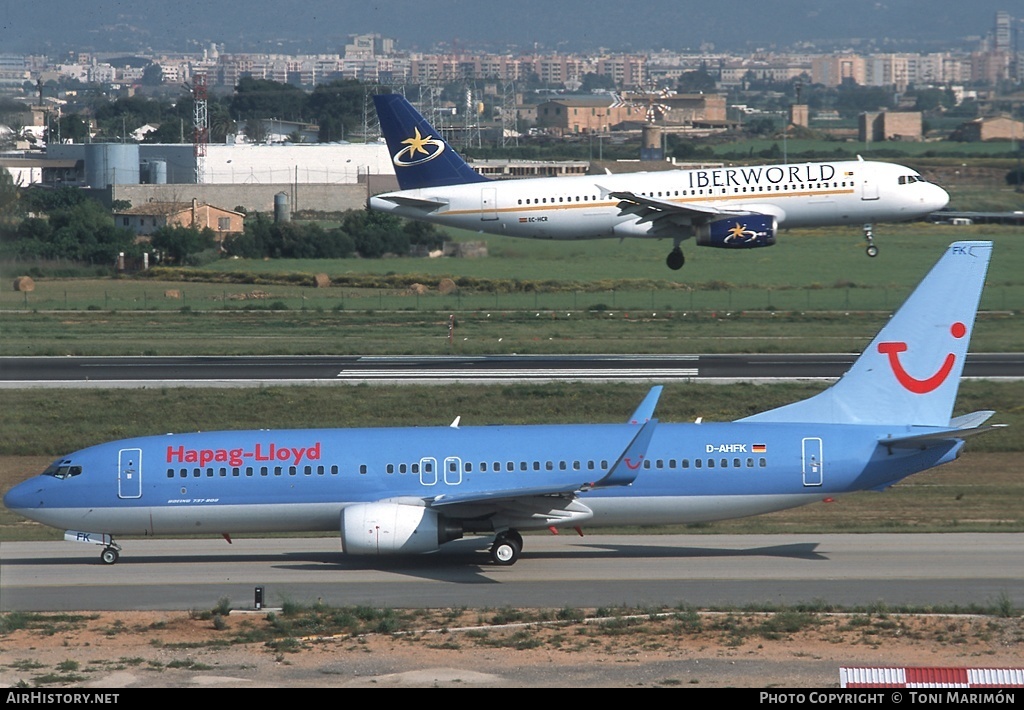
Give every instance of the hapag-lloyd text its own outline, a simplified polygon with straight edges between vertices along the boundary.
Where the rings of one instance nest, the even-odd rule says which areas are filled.
[[[307,447],[286,447],[271,443],[265,444],[257,443],[250,452],[244,448],[221,449],[190,449],[183,446],[167,446],[166,462],[170,464],[192,463],[202,465],[213,463],[225,463],[232,466],[242,466],[246,460],[261,461],[275,461],[297,465],[304,461],[317,461],[321,459],[321,441]]]

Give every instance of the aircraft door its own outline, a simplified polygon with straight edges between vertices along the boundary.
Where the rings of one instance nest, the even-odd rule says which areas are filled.
[[[461,484],[462,480],[463,465],[461,459],[457,457],[446,457],[444,464],[444,483],[448,485],[457,485]]]
[[[120,449],[118,459],[118,498],[140,498],[142,494],[141,482],[142,472],[142,451],[138,448]]]
[[[430,457],[420,459],[420,484],[426,486],[431,486],[436,484],[438,480],[437,471],[437,464],[436,459]]]
[[[482,188],[481,193],[481,221],[494,221],[498,219],[496,203],[496,188]]]
[[[861,196],[864,201],[879,199],[879,190],[877,182],[876,182],[869,177],[863,177],[861,184]]]
[[[823,482],[823,471],[822,440],[819,438],[803,438],[802,462],[803,482],[804,486],[821,486]]]

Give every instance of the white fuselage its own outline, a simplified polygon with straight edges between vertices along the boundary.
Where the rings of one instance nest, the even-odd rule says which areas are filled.
[[[920,218],[947,205],[949,195],[940,187],[924,180],[916,171],[899,165],[866,161],[835,162],[712,168],[691,170],[496,181],[391,192],[371,197],[370,208],[443,225],[521,238],[560,239],[592,239],[622,237],[664,237],[669,235],[654,230],[653,223],[631,214],[622,214],[618,199],[609,193],[629,192],[693,212],[689,216],[696,223],[737,213],[758,213],[774,216],[780,227],[803,227],[907,221]],[[686,213],[676,219],[685,229]]]

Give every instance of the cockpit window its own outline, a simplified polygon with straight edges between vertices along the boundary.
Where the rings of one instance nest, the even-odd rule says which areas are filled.
[[[52,476],[59,479],[63,479],[73,477],[81,474],[82,470],[81,466],[72,465],[70,461],[62,461],[58,460],[52,464],[41,474],[47,476]]]
[[[907,184],[911,184],[917,182],[927,182],[922,176],[918,175],[910,175],[906,176],[900,176],[898,181],[900,185]]]

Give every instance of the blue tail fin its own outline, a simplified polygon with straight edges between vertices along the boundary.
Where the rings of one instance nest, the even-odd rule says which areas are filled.
[[[396,94],[374,95],[374,101],[380,124],[390,152],[400,187],[403,190],[489,181],[473,169],[442,139],[440,135],[412,105],[402,95]]]
[[[949,427],[952,412],[992,249],[992,242],[981,241],[954,242],[844,376],[829,389],[811,398],[746,418],[741,421],[890,424]]]

